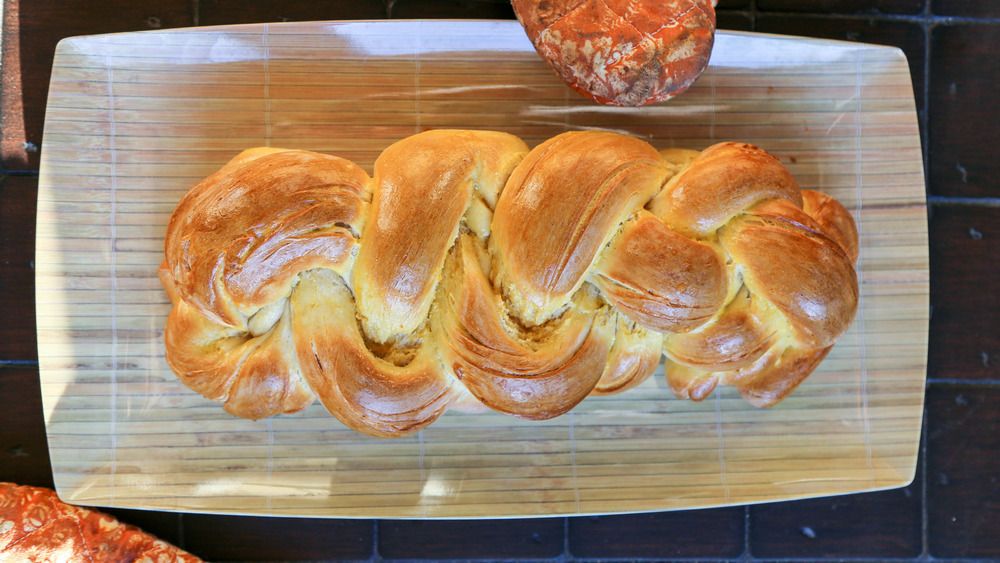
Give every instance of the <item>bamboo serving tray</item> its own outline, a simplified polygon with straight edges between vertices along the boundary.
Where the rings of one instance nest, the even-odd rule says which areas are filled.
[[[90,505],[198,512],[337,517],[462,518],[619,513],[745,504],[906,486],[914,476],[923,408],[929,311],[927,221],[920,139],[907,60],[896,48],[746,33],[719,32],[710,67],[692,89],[672,101],[636,110],[596,106],[566,88],[534,50],[516,21],[384,21],[295,23],[185,29],[70,38],[58,44],[45,122],[38,203],[36,272],[39,361],[46,427],[56,488],[64,501]],[[373,439],[345,428],[317,403],[300,413],[255,422],[233,418],[177,381],[163,360],[162,331],[170,304],[156,277],[168,217],[185,191],[246,147],[266,145],[326,152],[356,161],[369,171],[377,154],[395,140],[428,128],[503,129],[533,145],[568,129],[603,128],[638,135],[656,146],[700,149],[723,139],[753,142],[781,158],[803,187],[831,193],[854,214],[861,233],[861,303],[854,324],[821,366],[791,397],[772,409],[754,409],[727,387],[699,404],[674,398],[660,372],[641,387],[617,396],[587,399],[569,414],[546,422],[528,422],[498,414],[448,413],[430,427],[408,438]]]

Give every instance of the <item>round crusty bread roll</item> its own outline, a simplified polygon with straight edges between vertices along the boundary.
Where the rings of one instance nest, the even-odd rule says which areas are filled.
[[[396,142],[377,157],[373,178],[347,159],[299,150],[250,149],[188,191],[169,222],[160,276],[174,304],[165,331],[166,359],[183,383],[238,416],[254,419],[301,410],[318,398],[343,424],[375,436],[398,436],[427,426],[448,408],[486,408],[533,420],[563,415],[589,395],[621,392],[649,378],[665,354],[667,381],[678,396],[701,400],[719,384],[734,385],[753,405],[770,406],[787,396],[820,362],[854,318],[858,300],[856,227],[850,214],[833,198],[801,188],[776,158],[753,145],[726,142],[698,151],[656,149],[636,137],[600,131],[568,132],[530,149],[516,136],[490,131],[431,130]]]
[[[101,512],[63,503],[51,489],[0,482],[0,561],[8,563],[60,563],[81,562],[104,563],[138,562],[175,563],[200,563],[202,560],[134,526],[121,522],[112,516]]]
[[[511,0],[515,14],[538,53],[572,89],[601,104],[621,106],[643,106],[669,99],[685,91],[701,76],[708,64],[714,43],[716,19],[713,0]]]

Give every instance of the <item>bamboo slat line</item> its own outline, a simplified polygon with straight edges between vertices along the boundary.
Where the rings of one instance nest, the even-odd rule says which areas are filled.
[[[915,471],[923,404],[929,307],[926,204],[920,142],[907,60],[897,48],[720,31],[710,67],[690,91],[667,103],[641,109],[601,108],[570,92],[538,57],[516,21],[391,21],[294,23],[187,29],[69,38],[57,47],[46,117],[38,201],[36,276],[40,376],[54,480],[63,500],[100,506],[229,513],[345,517],[463,518],[632,512],[740,504],[883,489],[907,485]],[[600,128],[638,135],[656,146],[700,149],[723,139],[755,143],[781,158],[804,188],[829,192],[853,212],[860,230],[861,305],[855,322],[817,371],[794,394],[774,409],[755,409],[727,387],[699,404],[673,398],[660,369],[652,380],[622,395],[587,399],[569,414],[549,421],[529,422],[498,414],[448,413],[427,429],[402,439],[378,440],[344,428],[317,403],[300,413],[256,422],[234,418],[180,384],[163,361],[162,332],[170,305],[156,276],[167,219],[186,190],[245,148],[267,144],[330,153],[356,161],[370,173],[375,157],[392,142],[423,130],[442,127],[504,130],[533,145],[569,129]]]

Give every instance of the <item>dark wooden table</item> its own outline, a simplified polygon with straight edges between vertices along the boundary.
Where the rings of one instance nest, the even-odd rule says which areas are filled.
[[[380,560],[384,559],[695,560],[1000,560],[1000,149],[1000,3],[993,0],[719,0],[720,28],[851,40],[901,47],[910,61],[923,139],[929,208],[932,314],[924,432],[916,479],[905,488],[883,492],[743,507],[624,516],[485,521],[396,521],[260,518],[111,510],[116,515],[208,560]],[[2,111],[2,162],[0,194],[0,481],[52,487],[39,389],[33,279],[35,204],[46,94],[55,43],[66,36],[163,28],[272,21],[403,18],[514,18],[509,3],[499,0],[26,0],[7,0],[3,23]]]

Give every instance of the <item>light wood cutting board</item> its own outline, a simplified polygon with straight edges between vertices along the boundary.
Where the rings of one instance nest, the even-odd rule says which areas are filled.
[[[516,21],[387,21],[295,23],[188,29],[69,38],[57,46],[45,124],[39,188],[36,269],[39,360],[49,447],[57,490],[64,500],[90,505],[226,513],[352,517],[461,518],[634,512],[753,503],[899,487],[910,483],[916,466],[925,383],[928,318],[928,245],[922,154],[907,60],[896,48],[744,33],[719,33],[710,67],[694,87],[676,100],[638,110],[594,106],[565,87],[538,57]],[[167,219],[184,191],[246,147],[266,145],[338,154],[370,169],[376,155],[393,141],[422,130],[441,127],[495,129],[515,133],[532,145],[568,129],[605,128],[641,136],[656,146],[700,149],[720,140],[751,141],[781,158],[803,187],[831,193],[854,214],[861,232],[861,303],[855,323],[818,370],[789,398],[771,410],[754,409],[728,388],[697,404],[673,398],[661,374],[622,396],[588,399],[571,413],[547,422],[527,422],[497,414],[449,413],[417,435],[389,441],[370,438],[344,428],[317,403],[302,413],[255,422],[237,419],[179,384],[164,362],[161,339],[169,303],[156,277]]]

